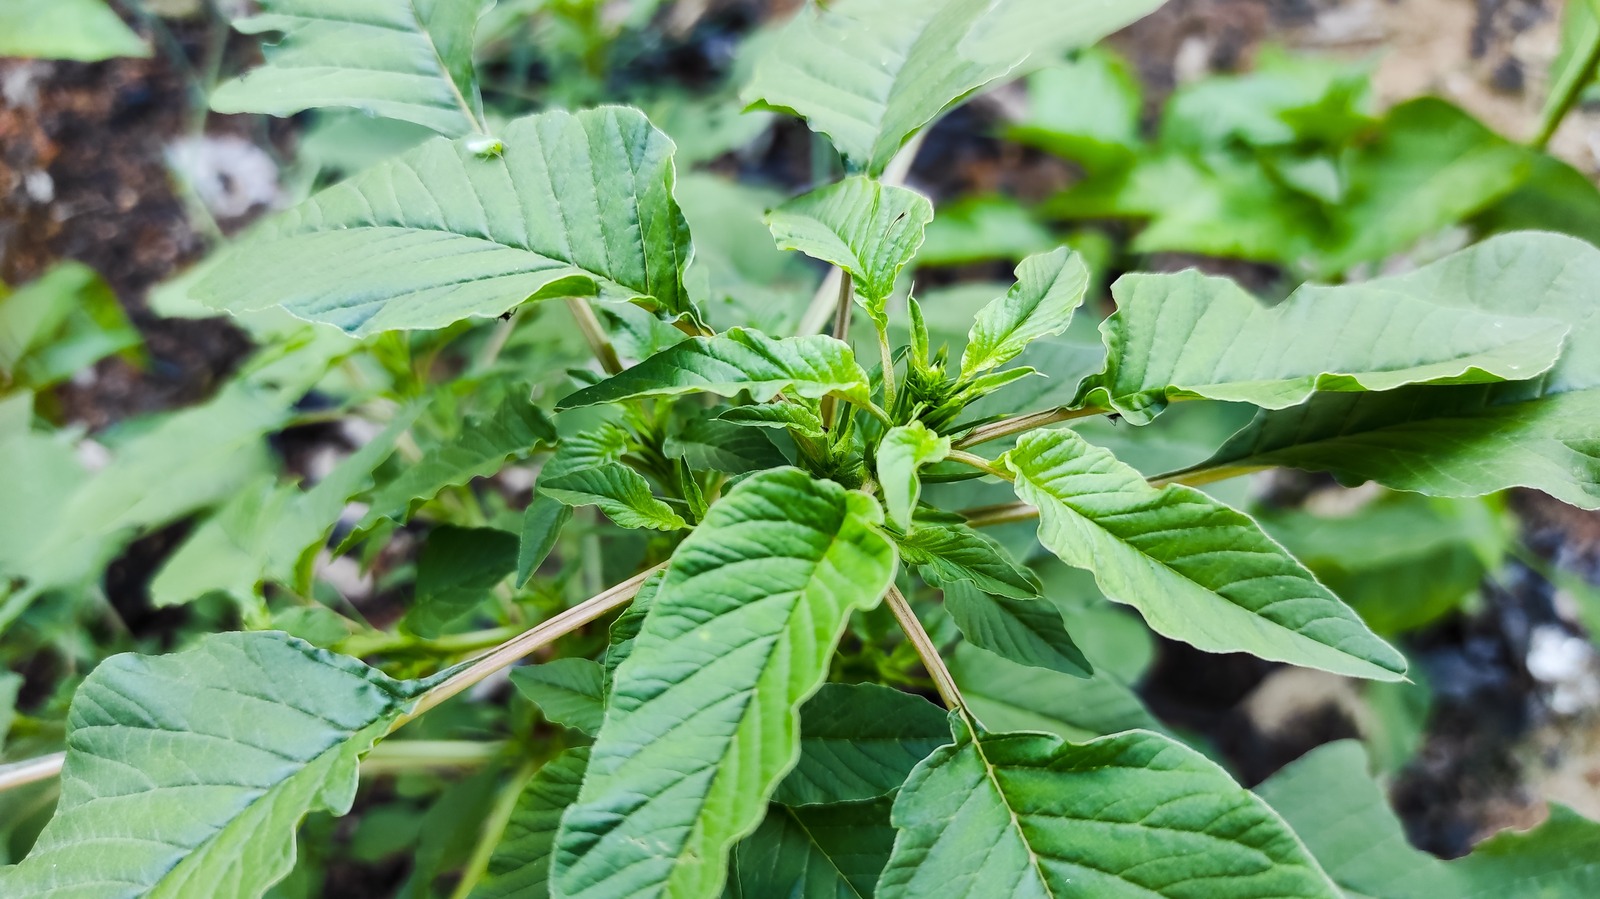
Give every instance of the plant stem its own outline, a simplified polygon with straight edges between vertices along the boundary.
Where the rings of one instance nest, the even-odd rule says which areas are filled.
[[[494,851],[499,845],[523,791],[539,768],[538,763],[530,761],[523,764],[501,790],[484,823],[480,837],[451,895],[451,899],[464,899],[471,894],[486,873]]]
[[[519,307],[511,312],[510,317],[497,322],[496,326],[473,365],[473,371],[479,373],[489,370],[497,360],[515,329],[525,307]]]
[[[1577,68],[1568,70],[1563,78],[1553,86],[1553,93],[1542,113],[1537,133],[1529,145],[1534,149],[1544,151],[1571,110],[1578,104],[1600,66],[1600,24],[1589,30],[1590,44],[1582,50],[1583,57]],[[1600,0],[1568,0],[1572,4],[1588,2],[1591,14],[1596,23],[1600,22]]]
[[[426,639],[384,632],[369,634],[355,634],[343,641],[336,647],[341,653],[360,658],[398,652],[447,656],[476,651],[494,646],[521,633],[525,628],[502,627]]]
[[[601,323],[586,299],[579,297],[567,297],[566,303],[580,331],[590,346],[603,369],[608,375],[615,375],[623,371],[623,366]]]
[[[884,406],[891,409],[895,408],[896,402],[897,387],[893,361],[893,356],[886,329],[883,325],[875,322],[878,343],[880,354],[884,392]]]
[[[503,643],[425,692],[410,712],[398,718],[390,728],[391,732],[542,647],[632,600],[648,577],[666,566],[662,563],[594,596]]]
[[[1269,466],[1230,466],[1204,467],[1203,465],[1164,474],[1148,479],[1151,486],[1160,488],[1175,484],[1196,487],[1220,481],[1268,470]]]
[[[65,752],[57,752],[48,755],[0,766],[0,792],[29,784],[54,778],[60,773],[65,759]]]
[[[834,318],[831,333],[836,339],[844,340],[848,333],[853,305],[853,282],[851,276],[840,269],[839,274],[837,295],[834,301]],[[822,398],[820,406],[820,416],[825,429],[832,426],[837,410],[838,399],[831,394]]]
[[[1039,516],[1038,509],[1026,503],[1018,502],[968,509],[959,513],[967,519],[967,526],[975,528],[994,526],[1030,520]]]
[[[956,682],[943,660],[936,645],[923,627],[906,599],[896,586],[891,585],[885,597],[885,601],[915,650],[932,680],[936,689],[947,708],[965,713],[966,707]]]
[[[977,455],[958,450],[952,450],[947,457],[950,461],[962,463],[1004,480],[1013,481],[1015,476],[1010,472],[996,466],[989,460]]]
[[[1107,410],[1096,407],[1076,409],[1064,406],[1005,419],[977,427],[952,445],[956,449],[963,449],[1056,423],[1107,414]]]

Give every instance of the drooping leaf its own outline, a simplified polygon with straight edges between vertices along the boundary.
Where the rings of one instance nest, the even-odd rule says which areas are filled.
[[[491,856],[486,876],[470,895],[470,899],[547,899],[550,895],[548,880],[550,864],[561,814],[577,797],[589,757],[589,747],[576,747],[564,751],[541,768],[522,790],[500,842]]]
[[[881,324],[885,321],[884,305],[902,271],[923,243],[926,225],[933,219],[932,203],[919,193],[864,177],[850,177],[788,201],[767,214],[768,223],[780,249],[796,250],[842,269],[852,276],[855,294],[873,319]]]
[[[1022,664],[1080,677],[1092,677],[1093,668],[1065,629],[1060,613],[1049,603],[1039,600],[1022,600],[987,595],[968,583],[958,582],[944,588],[944,605],[968,641],[978,647]]]
[[[889,521],[902,531],[910,531],[913,512],[917,505],[921,490],[920,468],[945,460],[951,449],[950,440],[931,431],[919,421],[893,428],[884,436],[877,449],[877,472]]]
[[[536,494],[524,513],[522,533],[519,547],[515,585],[519,588],[524,587],[553,550],[562,530],[572,517],[572,507],[550,497]]]
[[[663,445],[663,452],[669,458],[681,458],[693,469],[739,474],[783,466],[788,462],[769,437],[758,429],[743,427],[721,418],[694,417],[681,429],[669,435]]]
[[[733,848],[729,869],[727,899],[765,899],[782,896],[791,899],[868,899],[892,850],[896,833],[890,824],[891,803],[887,798],[867,801],[795,808],[773,804],[759,827]]]
[[[635,470],[623,464],[613,462],[564,474],[553,478],[540,478],[540,493],[572,506],[595,505],[614,522],[622,527],[673,530],[687,528],[687,524],[671,507],[653,495],[649,482]]]
[[[605,670],[599,663],[579,658],[566,658],[536,665],[520,667],[512,670],[509,678],[521,694],[537,705],[549,721],[593,735],[599,731],[604,712],[603,696]]]
[[[287,115],[318,107],[350,107],[368,114],[414,122],[454,138],[482,129],[482,104],[471,56],[477,21],[490,3],[474,0],[263,0],[260,13],[233,20],[234,28],[246,34],[281,33],[281,39],[263,46],[264,64],[215,89],[210,103],[217,112]]]
[[[527,300],[587,295],[610,301],[635,301],[670,317],[691,312],[681,278],[690,250],[687,228],[673,198],[672,145],[636,109],[603,107],[576,113],[553,111],[514,120],[500,134],[505,149],[497,156],[475,153],[470,140],[435,139],[325,190],[260,226],[226,252],[194,291],[203,301],[234,313],[280,305],[298,317],[334,324],[354,334],[443,327],[468,317],[494,317]]]
[[[1029,570],[1017,564],[997,542],[966,525],[940,522],[917,522],[911,533],[896,537],[905,563],[918,566],[923,577],[936,587],[945,588],[954,583],[968,582],[986,593],[1018,599],[1032,599],[1040,594],[1039,581]]]
[[[9,896],[260,896],[293,867],[296,826],[310,811],[348,812],[357,786],[357,761],[408,708],[425,684],[395,681],[355,660],[319,650],[283,634],[256,632],[209,635],[189,650],[165,656],[118,655],[100,664],[77,690],[70,712],[61,799],[56,814],[22,863],[0,871],[0,893]]]
[[[1190,271],[1171,275],[1137,274],[1124,276],[1112,287],[1118,310],[1101,326],[1108,352],[1105,370],[1080,386],[1080,403],[1116,411],[1133,424],[1147,424],[1174,399],[1200,397],[1279,409],[1303,403],[1316,392],[1389,391],[1408,384],[1467,384],[1530,379],[1554,366],[1570,329],[1566,323],[1550,319],[1515,317],[1430,303],[1393,288],[1365,284],[1300,290],[1278,306],[1264,307],[1233,281]]]
[[[704,391],[729,398],[747,390],[758,403],[764,403],[781,393],[816,399],[831,393],[865,401],[868,393],[868,381],[849,346],[824,334],[775,339],[756,331],[735,328],[717,336],[696,338],[676,345],[600,383],[573,393],[560,401],[559,408],[566,409],[646,397],[672,396]]]
[[[1277,813],[1198,753],[1159,734],[1135,731],[1076,744],[1037,733],[974,734],[963,720],[952,723],[957,743],[938,750],[916,770],[895,801],[892,820],[899,831],[894,853],[878,885],[879,898],[1012,896],[1179,897],[1214,895],[1232,899],[1304,897],[1339,899],[1339,892]]]
[[[742,481],[712,507],[703,523],[680,544],[631,651],[616,671],[609,705],[579,800],[564,817],[553,874],[557,894],[572,897],[713,897],[723,888],[728,849],[756,825],[777,782],[794,762],[799,742],[798,706],[819,687],[850,610],[871,607],[888,587],[895,568],[894,548],[876,528],[882,512],[870,498],[792,469],[778,469]]]
[[[902,785],[914,766],[936,748],[950,742],[945,712],[925,699],[887,687],[873,684],[825,684],[801,709],[800,755],[796,766],[779,785],[773,801],[793,806],[855,802],[886,796]]]
[[[1035,340],[1064,332],[1088,290],[1090,275],[1082,257],[1062,246],[1049,253],[1028,257],[1016,269],[1017,282],[1005,296],[996,299],[977,313],[961,363],[963,378],[996,368],[1017,357]]]
[[[135,33],[101,0],[9,0],[0,11],[0,57],[73,60],[91,62],[119,56],[146,57],[151,54],[149,46]]]
[[[1040,58],[1093,43],[1154,10],[1162,0],[1115,3],[1093,0],[844,0],[822,7],[807,4],[774,42],[774,51],[764,56],[742,96],[746,102],[799,115],[816,131],[828,136],[846,158],[870,174],[880,173],[908,139],[959,100],[1006,75],[1037,53]]]
[[[1161,731],[1163,727],[1145,707],[1133,689],[1099,666],[1089,679],[1042,668],[1026,666],[966,644],[958,646],[948,664],[971,710],[986,727],[998,730],[1035,731],[1053,734],[1067,740],[1081,740],[1134,729]]]
[[[1335,394],[1316,397],[1304,407],[1262,414],[1198,468],[1239,470],[1281,465],[1330,472],[1347,484],[1371,479],[1392,488],[1442,496],[1477,496],[1517,486],[1532,487],[1584,508],[1600,508],[1600,318],[1593,316],[1593,285],[1600,282],[1600,250],[1574,239],[1548,234],[1501,235],[1412,273],[1370,283],[1401,290],[1440,305],[1560,320],[1573,326],[1562,359],[1546,374],[1530,382],[1454,387],[1414,387],[1381,394]]]
[[[431,531],[418,558],[415,601],[404,620],[413,632],[425,637],[437,637],[449,623],[469,612],[490,595],[491,590],[515,570],[519,544],[517,536],[501,529],[485,527],[471,528],[441,525]]]
[[[1040,509],[1039,540],[1067,564],[1090,570],[1107,598],[1136,607],[1155,631],[1211,652],[1246,651],[1263,658],[1380,680],[1400,680],[1407,666],[1403,657],[1366,628],[1359,618],[1245,515],[1192,488],[1174,485],[1159,490],[1105,449],[1092,446],[1068,429],[1027,433],[1001,462],[1016,475],[1017,496]]]

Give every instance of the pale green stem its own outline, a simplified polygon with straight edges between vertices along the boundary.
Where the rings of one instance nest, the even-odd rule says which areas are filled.
[[[451,895],[451,899],[466,899],[473,891],[486,873],[494,852],[501,841],[523,791],[538,769],[538,764],[530,761],[519,768],[515,774],[502,788],[484,823],[480,837]]]
[[[1107,410],[1096,407],[1076,409],[1064,406],[1005,419],[977,427],[952,445],[957,449],[965,449],[987,442],[1057,423],[1107,414]]]
[[[65,760],[65,752],[57,752],[48,755],[0,766],[0,792],[37,782],[48,780],[59,775]]]
[[[881,362],[884,391],[884,405],[889,408],[895,408],[897,389],[896,378],[893,361],[893,356],[886,329],[882,324],[875,322]]]
[[[885,601],[913,647],[947,708],[967,713],[965,703],[953,676],[944,662],[938,648],[921,624],[905,597],[895,586],[891,585],[885,597]]]
[[[1268,470],[1270,466],[1225,466],[1205,467],[1199,466],[1165,474],[1149,479],[1151,486],[1159,488],[1175,484],[1196,487]]]
[[[835,300],[835,316],[831,332],[836,339],[843,340],[847,337],[853,308],[853,282],[851,276],[841,270],[838,285],[838,294]],[[820,417],[825,428],[832,426],[837,410],[837,398],[830,394],[822,398],[820,406]]]
[[[1600,26],[1592,32],[1592,39],[1589,45],[1581,50],[1584,56],[1576,75],[1554,86],[1559,93],[1547,104],[1535,136],[1530,142],[1530,146],[1537,150],[1544,150],[1569,113],[1578,103],[1600,69]],[[1600,22],[1600,0],[1568,0],[1569,3],[1588,2],[1595,21]]]
[[[602,368],[608,375],[615,375],[623,371],[623,366],[601,323],[586,299],[578,297],[567,297],[566,303],[581,333],[589,344]]]
[[[1004,480],[1013,481],[1015,476],[1010,472],[998,467],[991,461],[975,454],[969,453],[959,450],[952,450],[946,457],[951,461],[967,465]]]

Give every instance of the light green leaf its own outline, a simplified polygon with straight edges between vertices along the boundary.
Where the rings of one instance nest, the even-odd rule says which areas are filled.
[[[418,558],[415,599],[405,618],[406,626],[422,637],[436,637],[453,621],[470,612],[490,595],[490,591],[515,570],[519,539],[509,532],[489,527],[470,528],[442,525],[432,529]]]
[[[950,454],[951,439],[935,434],[918,421],[890,429],[879,444],[876,459],[878,476],[889,521],[903,531],[910,531],[913,512],[916,508],[921,490],[919,468],[941,462]]]
[[[234,20],[234,27],[245,34],[282,33],[281,39],[263,46],[264,64],[214,90],[211,107],[221,113],[265,113],[284,116],[319,107],[350,107],[372,115],[418,123],[453,138],[482,130],[482,104],[471,56],[478,19],[490,3],[485,0],[262,0],[260,13]]]
[[[1006,295],[991,302],[977,313],[961,363],[962,377],[969,377],[995,368],[1018,357],[1034,339],[1062,334],[1070,324],[1073,314],[1083,300],[1089,286],[1090,274],[1081,256],[1062,246],[1049,253],[1029,257],[1015,269],[1017,282]]]
[[[1050,603],[1039,600],[1020,600],[987,595],[968,583],[958,582],[944,589],[944,606],[968,641],[978,647],[1030,667],[1043,668],[1079,677],[1093,676],[1093,669],[1064,627],[1061,615]]]
[[[696,416],[665,439],[662,452],[669,458],[682,459],[694,470],[709,470],[735,474],[742,474],[786,465],[788,461],[764,432],[718,418],[708,418]]]
[[[757,826],[771,791],[796,760],[800,736],[796,710],[820,685],[850,611],[875,605],[891,582],[895,567],[894,548],[877,529],[882,512],[872,499],[793,469],[778,469],[745,479],[712,507],[703,523],[679,545],[630,655],[618,666],[608,708],[579,801],[564,815],[553,876],[557,894],[569,897],[713,897],[722,889],[731,844]]]
[[[562,530],[572,517],[571,507],[559,501],[541,494],[536,494],[525,511],[518,556],[515,584],[518,588],[524,587],[553,550]]]
[[[1046,226],[1037,220],[1031,211],[1015,199],[996,195],[960,198],[940,205],[936,216],[926,230],[926,240],[916,256],[920,267],[965,265],[993,260],[1018,261],[1031,254],[1047,252],[1059,242]]]
[[[604,712],[604,668],[598,663],[583,658],[565,658],[537,665],[520,667],[512,670],[509,678],[520,693],[539,707],[548,721],[592,735],[599,731]]]
[[[561,813],[577,798],[589,755],[589,747],[578,747],[566,750],[542,767],[522,790],[502,838],[491,857],[486,877],[470,895],[472,899],[545,899],[549,896],[548,875]]]
[[[1190,272],[1124,275],[1113,287],[1118,309],[1101,327],[1108,353],[1105,370],[1081,384],[1079,404],[1115,410],[1134,424],[1147,424],[1174,399],[1201,397],[1280,409],[1303,403],[1317,392],[1387,391],[1409,384],[1467,384],[1529,379],[1552,368],[1559,356],[1570,326],[1553,319],[1517,317],[1430,303],[1393,287],[1370,284],[1302,288],[1278,306],[1263,306],[1231,280]]]
[[[886,796],[900,787],[916,764],[936,748],[950,742],[945,712],[925,699],[877,684],[825,684],[801,709],[800,757],[795,767],[779,785],[772,799],[777,802],[794,806],[861,801]]]
[[[1278,815],[1206,758],[1168,738],[1139,730],[1078,744],[1036,733],[975,734],[959,718],[953,724],[957,742],[934,753],[916,770],[895,801],[892,820],[899,832],[894,853],[878,885],[878,899],[1083,895],[1104,899],[1164,897],[1226,896],[1230,899],[1340,899],[1337,889]]]
[[[151,55],[150,47],[101,0],[8,0],[0,9],[0,57],[63,59],[92,62],[120,56],[147,57]]]
[[[4,749],[7,737],[15,718],[16,702],[23,680],[21,676],[10,671],[0,672],[0,750]]]
[[[440,328],[468,317],[494,317],[527,300],[588,295],[610,301],[635,301],[671,317],[691,312],[680,275],[691,254],[687,227],[673,199],[672,145],[636,109],[603,107],[574,114],[554,111],[514,120],[502,131],[503,153],[485,158],[472,149],[472,140],[435,139],[325,190],[265,223],[229,249],[193,291],[205,302],[234,313],[280,305],[299,318],[335,324],[357,335],[389,330]]]
[[[948,665],[973,714],[988,728],[1049,733],[1067,740],[1081,740],[1134,729],[1164,730],[1131,688],[1100,667],[1091,678],[1084,678],[1036,667],[1025,666],[966,644],[958,645]]]
[[[1573,0],[1566,4],[1562,21],[1560,50],[1551,67],[1549,92],[1540,117],[1540,135],[1553,135],[1562,120],[1583,93],[1600,75],[1600,3],[1593,0]]]
[[[646,397],[671,396],[704,391],[729,398],[747,390],[758,403],[765,403],[783,392],[815,400],[831,393],[863,402],[868,398],[868,381],[849,346],[825,334],[775,339],[756,331],[734,328],[722,334],[684,341],[600,383],[571,394],[560,402],[557,408],[566,409]]]
[[[880,326],[885,322],[884,304],[894,290],[896,280],[924,242],[926,225],[934,218],[931,201],[916,192],[863,177],[851,177],[794,198],[768,213],[767,221],[780,249],[801,251],[808,256],[837,266],[850,274],[857,299]]]
[[[1041,594],[1038,579],[1027,569],[1017,564],[1000,544],[978,531],[962,524],[935,522],[918,522],[909,534],[896,537],[905,563],[918,566],[923,577],[936,587],[945,588],[957,582],[968,582],[986,593],[1018,599],[1033,599]]]
[[[425,684],[395,681],[353,659],[329,653],[282,634],[259,632],[210,635],[188,650],[165,656],[118,655],[100,664],[79,687],[70,711],[61,798],[55,815],[23,862],[0,871],[0,895],[17,896],[259,897],[294,865],[296,825],[311,810],[348,813],[357,787],[357,761],[412,704]]]
[[[908,139],[959,100],[1007,75],[1036,53],[1041,61],[1069,49],[1088,45],[1155,10],[1162,0],[841,0],[823,7],[807,4],[774,42],[774,50],[762,58],[742,96],[746,102],[799,115],[816,131],[827,136],[852,164],[872,174],[880,173]]]
[[[1077,55],[1074,60],[1057,64],[1031,75],[1027,81],[1028,109],[1023,119],[1006,131],[1011,139],[1078,162],[1093,176],[1108,176],[1133,163],[1142,144],[1140,133],[1142,110],[1141,85],[1126,61],[1105,48],[1094,48]]]
[[[37,390],[59,383],[108,356],[140,346],[142,339],[127,317],[113,290],[91,269],[76,262],[63,262],[11,294],[0,284],[0,384],[12,390],[18,385]]]
[[[1211,652],[1245,651],[1267,659],[1380,680],[1401,680],[1407,665],[1403,657],[1366,628],[1359,618],[1245,515],[1192,488],[1174,485],[1159,490],[1105,449],[1092,446],[1068,429],[1027,433],[1001,463],[1016,475],[1017,496],[1040,509],[1039,540],[1067,564],[1090,570],[1107,598],[1136,607],[1155,631]]]
[[[826,435],[819,414],[813,409],[799,404],[784,402],[777,402],[734,407],[724,411],[717,417],[721,420],[749,427],[761,427],[777,429],[787,429],[796,434],[815,440],[825,439]]]
[[[653,495],[649,483],[642,475],[625,465],[613,462],[564,474],[553,478],[541,478],[539,485],[540,493],[572,506],[596,505],[616,524],[629,528],[645,528],[671,531],[685,528],[689,525],[667,504]]]
[[[1236,471],[1279,465],[1330,472],[1347,484],[1371,479],[1392,488],[1442,496],[1478,496],[1517,486],[1531,487],[1583,508],[1600,508],[1600,318],[1593,315],[1593,285],[1600,282],[1600,250],[1574,239],[1548,234],[1524,233],[1496,237],[1412,273],[1370,283],[1462,309],[1553,318],[1573,326],[1563,358],[1546,375],[1528,382],[1456,387],[1416,387],[1380,394],[1337,394],[1318,396],[1302,408],[1263,413],[1198,468]]]
[[[891,802],[887,799],[796,808],[773,804],[757,830],[733,848],[726,899],[866,899],[873,895],[873,889],[894,845],[895,833],[890,823]]]

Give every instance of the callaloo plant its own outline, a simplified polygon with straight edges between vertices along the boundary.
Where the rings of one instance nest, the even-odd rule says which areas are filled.
[[[481,897],[1411,897],[1590,894],[1600,827],[1560,808],[1545,827],[1448,864],[1412,854],[1353,744],[1323,748],[1253,792],[1142,710],[1104,611],[1064,618],[1036,564],[1048,553],[1172,640],[1375,681],[1403,681],[1408,662],[1249,516],[1199,487],[1281,465],[1443,498],[1532,486],[1586,508],[1600,508],[1600,249],[1538,232],[1500,236],[1406,274],[1339,286],[1308,286],[1270,306],[1228,281],[1191,272],[1122,276],[1092,363],[1062,347],[1094,280],[1084,258],[1064,246],[1023,259],[1013,282],[948,335],[949,313],[902,291],[936,209],[902,181],[922,131],[959,99],[1101,37],[1160,4],[1049,0],[848,0],[801,10],[755,67],[744,101],[798,116],[839,150],[849,173],[773,207],[765,217],[775,243],[830,268],[808,307],[754,310],[702,261],[678,196],[673,143],[640,112],[620,105],[487,122],[470,56],[477,3],[269,0],[244,29],[282,33],[261,67],[217,93],[223,109],[279,113],[344,105],[429,126],[442,135],[314,195],[231,245],[190,283],[191,294],[284,344],[236,389],[280,392],[330,371],[389,374],[358,411],[385,422],[376,437],[309,490],[260,482],[220,505],[162,571],[152,589],[172,602],[231,595],[249,631],[204,636],[170,655],[119,655],[95,667],[72,697],[58,809],[25,858],[0,872],[3,896],[260,896],[295,868],[297,826],[311,812],[348,813],[363,769],[377,776],[431,759],[490,766],[491,799],[433,825],[472,837],[454,895]],[[313,561],[352,497],[366,510],[335,548],[374,558],[402,523],[430,523],[401,624],[306,641],[282,632],[262,586],[313,596]],[[1118,457],[1182,404],[1254,406],[1256,418],[1203,461],[1147,472]],[[526,507],[481,507],[467,484],[532,458],[538,475]],[[563,375],[564,356],[516,351],[534,320],[581,335],[594,364]],[[440,387],[417,364],[477,320],[476,364]],[[521,704],[492,739],[452,701],[519,702],[489,688],[507,668]],[[538,587],[554,553],[574,559],[587,600]],[[19,611],[61,581],[43,574],[9,589]],[[50,773],[48,757],[5,775],[13,783]],[[1120,419],[1115,441],[1089,423]]]

